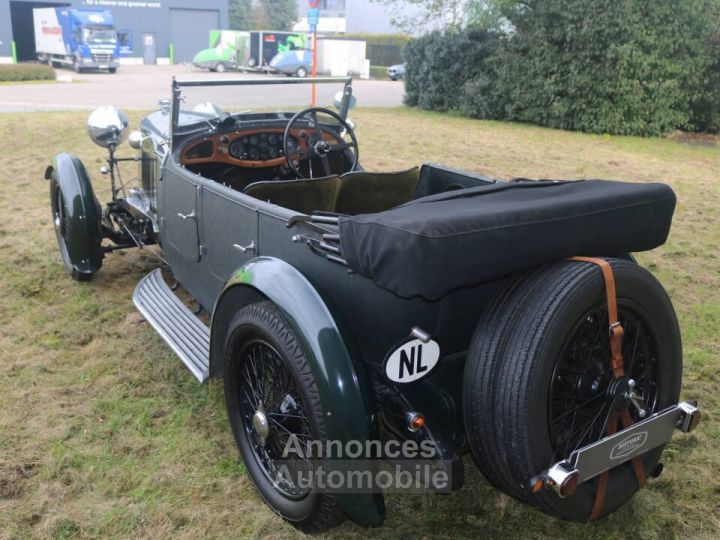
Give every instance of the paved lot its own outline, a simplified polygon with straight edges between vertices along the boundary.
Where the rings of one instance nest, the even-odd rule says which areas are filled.
[[[122,66],[115,75],[102,72],[78,74],[66,69],[56,70],[61,77],[72,77],[73,83],[0,85],[0,112],[91,109],[101,105],[112,104],[119,108],[132,109],[156,109],[159,98],[170,98],[171,77],[175,76],[179,79],[233,79],[267,77],[286,77],[275,75],[242,74],[231,72],[220,74],[177,65],[173,66]],[[310,85],[290,85],[279,87],[257,86],[214,89],[212,96],[206,93],[204,99],[216,102],[232,101],[232,106],[258,109],[268,107],[308,105],[310,101]],[[354,93],[361,106],[378,107],[391,107],[402,105],[403,85],[397,82],[353,80]],[[332,102],[332,96],[341,88],[340,84],[318,85],[318,106],[329,106]],[[194,101],[191,94],[189,104]]]

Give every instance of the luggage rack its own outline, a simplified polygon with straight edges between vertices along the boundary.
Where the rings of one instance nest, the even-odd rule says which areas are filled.
[[[321,240],[316,238],[298,234],[292,237],[293,242],[303,242],[307,244],[312,251],[322,256],[330,261],[348,267],[347,261],[343,258],[340,244],[339,223],[340,214],[325,212],[315,212],[308,217],[305,221],[312,224],[319,225],[322,232]],[[295,223],[297,221],[291,221],[288,226]]]

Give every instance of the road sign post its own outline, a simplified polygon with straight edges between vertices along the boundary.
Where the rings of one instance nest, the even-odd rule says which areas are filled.
[[[317,75],[317,28],[319,20],[319,0],[308,0],[309,8],[307,13],[308,19],[309,30],[312,35],[312,76],[314,79]],[[311,106],[316,107],[316,84],[313,82],[311,86]]]

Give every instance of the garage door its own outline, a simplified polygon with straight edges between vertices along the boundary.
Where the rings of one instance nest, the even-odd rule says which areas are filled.
[[[175,63],[190,62],[197,52],[208,47],[209,35],[209,30],[219,28],[219,12],[215,10],[170,9],[170,39],[174,46]]]

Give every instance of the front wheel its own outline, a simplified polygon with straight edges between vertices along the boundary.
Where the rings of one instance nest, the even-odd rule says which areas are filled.
[[[575,495],[562,499],[548,489],[532,493],[530,479],[553,464],[569,457],[572,451],[607,436],[610,423],[621,411],[628,411],[635,423],[641,419],[640,412],[624,397],[623,386],[611,373],[608,337],[608,319],[604,281],[597,265],[583,262],[565,261],[540,268],[512,282],[484,316],[477,329],[466,362],[464,393],[466,428],[474,456],[492,483],[511,495],[551,515],[573,521],[589,520],[599,486],[600,476],[578,485]],[[678,402],[681,377],[681,338],[674,310],[664,289],[651,274],[630,261],[611,259],[617,290],[619,319],[625,331],[622,352],[624,359],[624,383],[633,378],[648,415]],[[625,504],[639,488],[631,461],[610,470],[600,518]],[[664,447],[660,446],[639,456],[647,473],[653,473]]]
[[[53,178],[51,181],[51,206],[53,222],[57,241],[63,264],[67,273],[76,281],[88,281],[93,277],[93,272],[85,272],[79,271],[77,267],[73,262],[69,246],[72,225],[71,224],[72,218],[68,203],[58,182]]]
[[[219,62],[215,64],[213,71],[220,73],[224,73],[225,72],[227,68],[226,64],[222,62]]]
[[[242,308],[229,326],[225,356],[225,396],[228,415],[236,441],[248,473],[260,495],[273,510],[305,532],[321,532],[332,528],[343,519],[335,498],[331,495],[308,490],[299,482],[293,481],[297,474],[307,474],[308,463],[295,453],[286,451],[293,445],[296,450],[298,442],[302,447],[311,441],[326,441],[325,414],[307,356],[300,341],[279,310],[270,302],[265,301]],[[293,476],[287,475],[286,471],[294,471]]]
[[[301,66],[296,69],[295,74],[298,78],[304,78],[306,77],[308,73],[307,68]]]
[[[115,74],[117,72],[117,68],[113,67],[114,68],[109,68],[108,71],[110,74]]]

